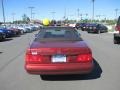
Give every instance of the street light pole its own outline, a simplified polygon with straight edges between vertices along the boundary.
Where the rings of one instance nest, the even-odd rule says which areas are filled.
[[[79,8],[77,9],[78,17],[77,21],[79,22],[79,20],[80,12],[79,14],[80,10]]]
[[[92,18],[92,22],[94,22],[94,4],[95,0],[92,0],[93,5],[93,9],[92,7],[93,11]]]
[[[15,14],[16,13],[12,13],[13,24],[14,22],[15,16],[14,18]]]
[[[35,18],[34,18],[36,13],[32,13],[32,17],[33,21]]]
[[[53,21],[54,20],[55,14],[57,12],[51,12],[52,16]]]
[[[31,12],[31,21],[33,17],[33,15],[32,17],[33,13],[33,9],[36,7],[29,7],[29,8]]]
[[[117,20],[118,16],[117,18],[119,9],[115,9],[115,13],[116,13],[115,19]]]
[[[81,18],[82,21],[82,18],[83,14],[80,14]]]
[[[5,18],[5,13],[4,8],[4,4],[3,0],[1,0],[2,8],[3,18],[4,26],[6,21]]]

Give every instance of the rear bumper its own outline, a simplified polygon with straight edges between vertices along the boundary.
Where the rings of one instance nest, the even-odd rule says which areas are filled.
[[[120,38],[120,34],[119,33],[115,33],[114,36],[115,38],[117,38],[115,37]]]
[[[91,33],[97,33],[99,31],[95,29],[96,30],[92,29],[88,29],[87,31]]]
[[[31,74],[35,74],[46,75],[57,75],[60,74],[58,75],[62,74],[60,75],[64,74],[62,75],[67,74],[86,74],[90,73],[93,69],[94,67],[94,63],[92,62],[88,62],[86,63],[76,63],[62,64],[26,64],[25,67],[26,71]]]

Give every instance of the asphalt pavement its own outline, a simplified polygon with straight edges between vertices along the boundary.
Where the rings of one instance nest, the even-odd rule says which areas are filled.
[[[94,59],[95,67],[94,71],[91,74],[87,75],[71,75],[51,76],[45,76],[41,78],[41,76],[39,75],[31,75],[27,73],[26,72],[24,68],[24,61],[25,51],[34,38],[34,35],[38,32],[30,33],[29,33],[20,37],[12,38],[10,38],[3,42],[0,42],[0,90],[120,90],[120,77],[119,79],[120,73],[120,69],[119,71],[120,65],[120,45],[114,45],[113,42],[113,36],[111,33],[93,34],[89,34],[86,32],[80,31],[81,35],[81,36],[86,42],[91,49],[92,50]]]

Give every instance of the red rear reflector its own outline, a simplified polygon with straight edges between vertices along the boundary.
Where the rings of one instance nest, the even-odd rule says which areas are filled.
[[[81,55],[78,55],[77,60],[77,62],[86,62],[94,60],[93,59],[91,54],[85,54]]]
[[[42,56],[38,55],[32,55],[28,54],[30,55],[26,55],[26,62],[29,63],[41,63],[42,61]]]

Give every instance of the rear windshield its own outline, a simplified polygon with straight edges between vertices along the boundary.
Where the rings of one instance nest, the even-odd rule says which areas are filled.
[[[82,40],[80,37],[79,33],[75,30],[60,29],[45,29],[47,30],[43,29],[45,30],[41,30],[38,34],[35,40],[39,41],[37,40],[42,41],[75,41]]]

